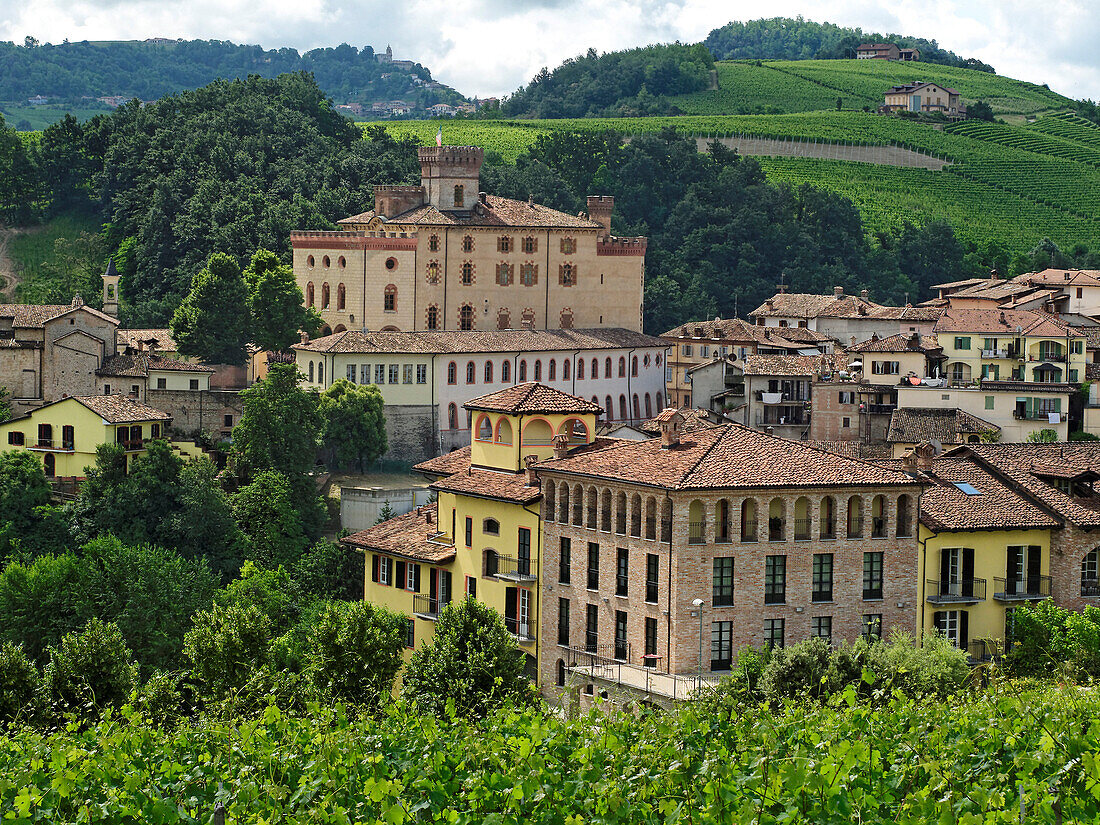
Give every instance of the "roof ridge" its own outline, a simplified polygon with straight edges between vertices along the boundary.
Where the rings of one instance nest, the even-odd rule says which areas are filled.
[[[699,465],[711,452],[726,435],[730,432],[732,427],[741,427],[747,430],[748,428],[735,422],[731,422],[720,429],[723,431],[717,433],[711,444],[703,450],[700,456],[690,468],[682,474],[676,485],[675,489],[682,489],[685,481],[688,478],[696,471]],[[711,428],[711,430],[706,429],[696,430],[692,432],[709,432],[720,428]]]

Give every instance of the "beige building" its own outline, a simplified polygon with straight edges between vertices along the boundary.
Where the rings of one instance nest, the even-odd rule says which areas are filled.
[[[959,91],[935,83],[919,81],[892,87],[885,94],[885,102],[882,108],[886,111],[929,112],[936,112],[954,116],[965,116],[966,108],[961,105]]]
[[[610,233],[614,198],[589,195],[587,214],[570,215],[530,201],[517,201],[481,192],[479,176],[484,151],[476,147],[447,146],[420,148],[421,186],[376,186],[374,209],[340,220],[340,232],[292,232],[294,274],[308,305],[318,309],[324,320],[323,335],[348,329],[382,331],[510,329],[526,326],[542,329],[616,327],[640,331],[646,238],[614,238]]]
[[[984,380],[978,385],[962,387],[948,386],[943,380],[917,386],[898,385],[897,394],[898,409],[957,409],[1000,429],[1002,442],[1024,442],[1032,432],[1049,429],[1055,431],[1058,441],[1067,441],[1069,432],[1068,413],[1071,394],[1076,393],[1076,388],[1070,385]]]

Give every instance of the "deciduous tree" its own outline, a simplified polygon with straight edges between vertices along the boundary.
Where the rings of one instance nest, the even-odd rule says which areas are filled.
[[[384,404],[382,394],[376,385],[358,385],[340,378],[320,395],[319,410],[322,425],[321,434],[322,444],[332,455],[337,466],[347,467],[355,463],[361,472],[384,454],[388,448],[383,409]]]
[[[249,327],[248,291],[238,263],[226,253],[216,253],[211,255],[205,267],[194,275],[190,291],[172,316],[170,328],[181,354],[196,357],[207,363],[244,364]]]

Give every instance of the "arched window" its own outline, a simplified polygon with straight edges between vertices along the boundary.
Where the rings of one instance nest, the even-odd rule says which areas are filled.
[[[338,266],[341,268],[346,268],[346,259],[343,255],[338,258]]]
[[[439,326],[439,308],[435,305],[430,305],[427,309],[427,316],[426,325],[428,330],[436,330]]]
[[[631,373],[632,377],[638,377],[638,360],[637,356],[633,356],[631,364]]]
[[[534,363],[533,380],[537,382],[542,380],[542,363],[540,359],[536,359]]]
[[[632,397],[632,403],[633,417],[637,420],[641,418],[639,397],[636,392]]]
[[[318,383],[324,384],[324,362],[320,361],[318,364],[318,368],[317,373],[318,377],[317,379]]]
[[[527,362],[524,360],[520,360],[518,370],[518,381],[521,383],[526,382],[527,378]]]
[[[438,261],[432,261],[428,263],[427,268],[426,276],[428,284],[438,284],[440,280],[440,265]]]
[[[624,394],[620,394],[619,399],[620,418],[625,421],[629,419],[628,409],[626,396]]]
[[[550,359],[548,366],[548,371],[547,380],[552,381],[556,380],[556,359]]]
[[[511,362],[506,360],[502,362],[501,369],[501,379],[503,383],[508,383],[511,379]]]
[[[460,330],[470,330],[474,329],[474,312],[473,307],[469,304],[464,304],[460,307],[459,318],[459,326]]]
[[[598,359],[592,357],[591,364],[591,379],[596,381],[599,377],[599,364]]]
[[[819,509],[819,531],[821,539],[826,540],[836,539],[836,506],[835,499],[829,495],[822,498]]]
[[[321,295],[321,309],[328,309],[330,302],[330,292],[328,283],[324,282],[322,286]]]
[[[552,522],[556,520],[556,483],[553,481],[546,481],[543,499],[543,518],[547,521]]]
[[[618,364],[618,377],[626,377],[626,361],[625,357],[620,357]]]
[[[474,282],[474,266],[472,262],[467,261],[462,264],[461,269],[461,283],[464,285],[472,285]]]
[[[493,429],[491,421],[487,415],[484,415],[479,418],[476,430],[476,439],[479,441],[491,442],[493,439]]]
[[[552,443],[553,432],[549,424],[544,419],[536,419],[528,423],[524,429],[522,435],[522,444],[525,446],[550,446]]]
[[[571,361],[568,359],[564,359],[562,366],[562,381],[570,381]]]
[[[885,497],[881,495],[877,495],[872,498],[871,511],[872,528],[871,533],[872,538],[885,538],[887,534],[886,525],[886,512]]]
[[[493,361],[486,361],[484,365],[484,383],[489,384],[493,382]]]
[[[858,496],[851,496],[848,502],[847,521],[847,538],[862,538],[863,534],[863,509],[862,498]]]
[[[468,253],[473,251],[474,247],[474,241],[471,235],[465,235],[462,240],[461,245],[462,251]]]
[[[323,256],[322,263],[323,267],[328,268],[331,266],[331,262],[329,256]]]
[[[311,281],[306,284],[306,302],[308,307],[313,307],[315,303],[314,283]]]
[[[612,361],[610,357],[605,359],[604,370],[604,377],[608,379],[612,378]]]
[[[1083,557],[1081,565],[1081,596],[1086,597],[1094,597],[1100,595],[1100,581],[1098,581],[1098,573],[1100,573],[1100,550],[1093,549]]]
[[[614,407],[611,395],[607,395],[605,398],[604,408],[606,413],[607,418],[609,421],[614,419]]]
[[[329,325],[325,324],[320,331],[320,336],[323,337],[333,334],[333,331]]]
[[[342,324],[339,324],[334,328],[333,333],[335,334],[346,331],[346,327]]]
[[[785,523],[786,509],[784,500],[776,496],[769,504],[768,533],[769,541],[784,541],[786,538]]]
[[[594,487],[588,487],[586,493],[586,522],[585,526],[589,529],[597,530],[598,520],[598,490]]]
[[[646,501],[645,521],[646,523],[645,538],[651,540],[656,540],[657,501],[655,497],[649,496]]]
[[[500,526],[499,521],[493,518],[484,518],[483,523],[482,532],[491,535],[499,535],[500,531]]]
[[[337,289],[337,310],[344,310],[346,303],[346,291],[344,283],[339,283]]]
[[[723,498],[718,500],[715,507],[715,541],[719,543],[728,543],[731,539],[731,526],[729,501]]]
[[[656,410],[659,412],[664,409],[663,402],[663,396],[661,392],[656,392]]]
[[[448,385],[453,385],[457,384],[457,368],[456,363],[452,361],[448,364],[447,371],[447,381]]]
[[[472,384],[476,383],[476,369],[473,361],[469,361],[466,366],[466,384]]]
[[[756,542],[758,534],[758,524],[756,499],[744,499],[741,506],[740,533],[742,542]]]
[[[810,499],[804,496],[799,498],[795,501],[794,510],[794,541],[808,541],[811,537],[811,504]]]
[[[559,434],[565,434],[568,438],[568,443],[573,446],[584,444],[588,443],[588,431],[586,426],[582,420],[577,418],[566,420],[559,429]]]
[[[312,269],[315,265],[315,259],[313,255],[307,256],[307,266]]]
[[[448,405],[448,428],[453,430],[458,429],[458,413],[456,404],[452,403]]]
[[[652,410],[651,395],[647,392],[644,396],[645,415],[646,419],[652,418],[653,415]]]
[[[513,440],[513,433],[511,425],[508,419],[502,416],[498,423],[495,442],[503,444],[511,445]]]
[[[453,203],[456,208],[464,208],[464,185],[455,185],[453,191]]]
[[[600,495],[600,530],[604,532],[610,532],[612,519],[611,510],[611,491],[605,488]]]
[[[705,506],[701,500],[696,499],[691,501],[689,505],[689,529],[688,540],[690,544],[701,544],[705,542]]]
[[[625,535],[627,531],[627,498],[625,492],[620,491],[616,496],[615,509],[615,532],[619,534]]]
[[[530,236],[528,236],[522,239],[522,251],[525,253],[533,253],[537,251],[537,238]]]
[[[911,500],[906,493],[898,497],[896,520],[896,535],[899,537],[908,537],[912,535]]]
[[[308,365],[308,380],[310,383],[314,382],[315,366],[313,361],[310,361]]]
[[[434,252],[439,250],[439,236],[434,234],[429,237],[428,247],[429,245],[429,250]]]
[[[394,284],[390,284],[385,287],[384,296],[384,304],[383,309],[388,312],[392,312],[396,311],[397,295],[397,288]]]

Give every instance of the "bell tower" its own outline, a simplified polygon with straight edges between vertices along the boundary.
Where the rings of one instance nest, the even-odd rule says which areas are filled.
[[[118,318],[118,289],[120,277],[115,266],[113,258],[108,261],[107,269],[102,277],[103,285],[103,311],[112,317]]]

